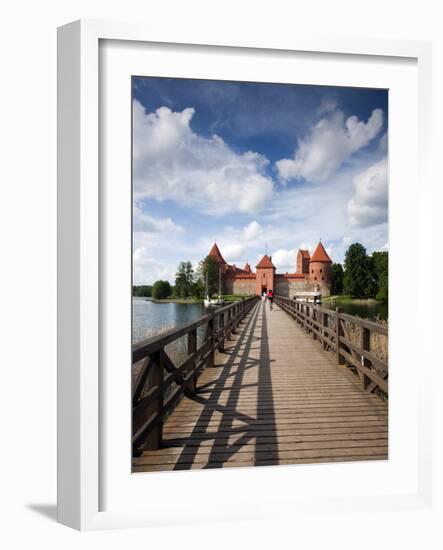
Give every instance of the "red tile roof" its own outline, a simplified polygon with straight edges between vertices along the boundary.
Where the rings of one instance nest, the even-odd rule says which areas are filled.
[[[270,257],[268,255],[264,255],[262,259],[260,261],[256,266],[256,268],[275,268]]]
[[[226,264],[225,260],[224,259],[222,256],[220,251],[216,243],[214,243],[214,244],[210,251],[208,255],[215,259],[218,263],[221,263]]]
[[[332,261],[328,255],[320,240],[311,258],[310,259],[311,262],[323,262],[332,263]]]
[[[304,258],[308,258],[308,259],[310,258],[310,254],[308,250],[300,249],[300,252]]]
[[[239,273],[235,274],[235,279],[239,279],[254,280],[256,279],[256,274],[254,273]]]

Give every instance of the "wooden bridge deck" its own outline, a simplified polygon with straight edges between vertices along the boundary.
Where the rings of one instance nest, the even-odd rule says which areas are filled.
[[[237,332],[225,346],[225,352],[216,354],[214,367],[205,369],[198,381],[198,392],[192,399],[184,398],[165,423],[163,431],[163,447],[155,451],[146,451],[134,460],[133,472],[288,464],[388,459],[388,431],[387,404],[374,395],[363,392],[357,377],[345,367],[336,365],[334,354],[325,352],[317,342],[275,304],[272,311],[260,301],[243,320]]]

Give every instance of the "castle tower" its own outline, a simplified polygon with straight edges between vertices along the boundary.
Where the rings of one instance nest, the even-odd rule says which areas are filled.
[[[297,258],[297,270],[296,272],[300,274],[308,274],[309,272],[309,267],[310,255],[308,250],[299,249],[298,251]]]
[[[208,255],[209,256],[213,258],[218,264],[226,265],[226,262],[221,254],[221,253],[216,243],[214,243]]]
[[[251,267],[249,263],[247,261],[244,267],[243,266],[243,271],[250,274],[251,273],[252,273]]]
[[[274,293],[274,278],[276,269],[272,262],[271,256],[265,255],[256,266],[256,295],[262,295],[266,291],[272,290]]]
[[[320,240],[309,261],[309,273],[308,277],[310,282],[321,286],[326,285],[330,285],[331,281],[331,269],[332,261],[328,255],[323,245]]]

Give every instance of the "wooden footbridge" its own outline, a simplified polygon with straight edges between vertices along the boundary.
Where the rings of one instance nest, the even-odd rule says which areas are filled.
[[[371,349],[375,338],[387,338],[387,327],[335,311],[277,296],[271,311],[269,302],[253,297],[227,306],[186,325],[134,345],[133,352],[133,472],[386,459],[388,452],[387,360]]]

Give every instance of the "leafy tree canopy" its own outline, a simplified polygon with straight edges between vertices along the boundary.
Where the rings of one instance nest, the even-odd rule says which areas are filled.
[[[219,285],[219,266],[212,256],[207,256],[204,260],[200,262],[198,269],[198,279],[200,287],[203,287],[203,294],[207,290],[208,295],[211,296],[218,293]]]
[[[147,297],[151,297],[152,295],[152,285],[134,285],[133,287],[133,291],[132,295],[134,296]]]
[[[364,247],[359,243],[353,243],[348,249],[345,256],[344,267],[344,293],[353,297],[366,298],[375,296],[376,290],[376,280],[374,273],[373,259],[368,256]]]
[[[169,282],[167,281],[159,280],[154,283],[152,291],[152,297],[156,299],[164,299],[170,296],[172,292],[171,286]]]
[[[177,270],[175,282],[175,295],[178,297],[185,298],[189,297],[192,293],[192,289],[194,282],[195,275],[191,261],[181,262],[180,263]]]
[[[382,252],[374,252],[372,255],[373,264],[375,276],[377,280],[377,288],[376,299],[385,302],[389,301],[388,300],[388,268],[389,258],[387,250]]]
[[[344,273],[342,265],[339,263],[333,263],[331,267],[331,295],[339,295],[343,293],[343,281]]]

